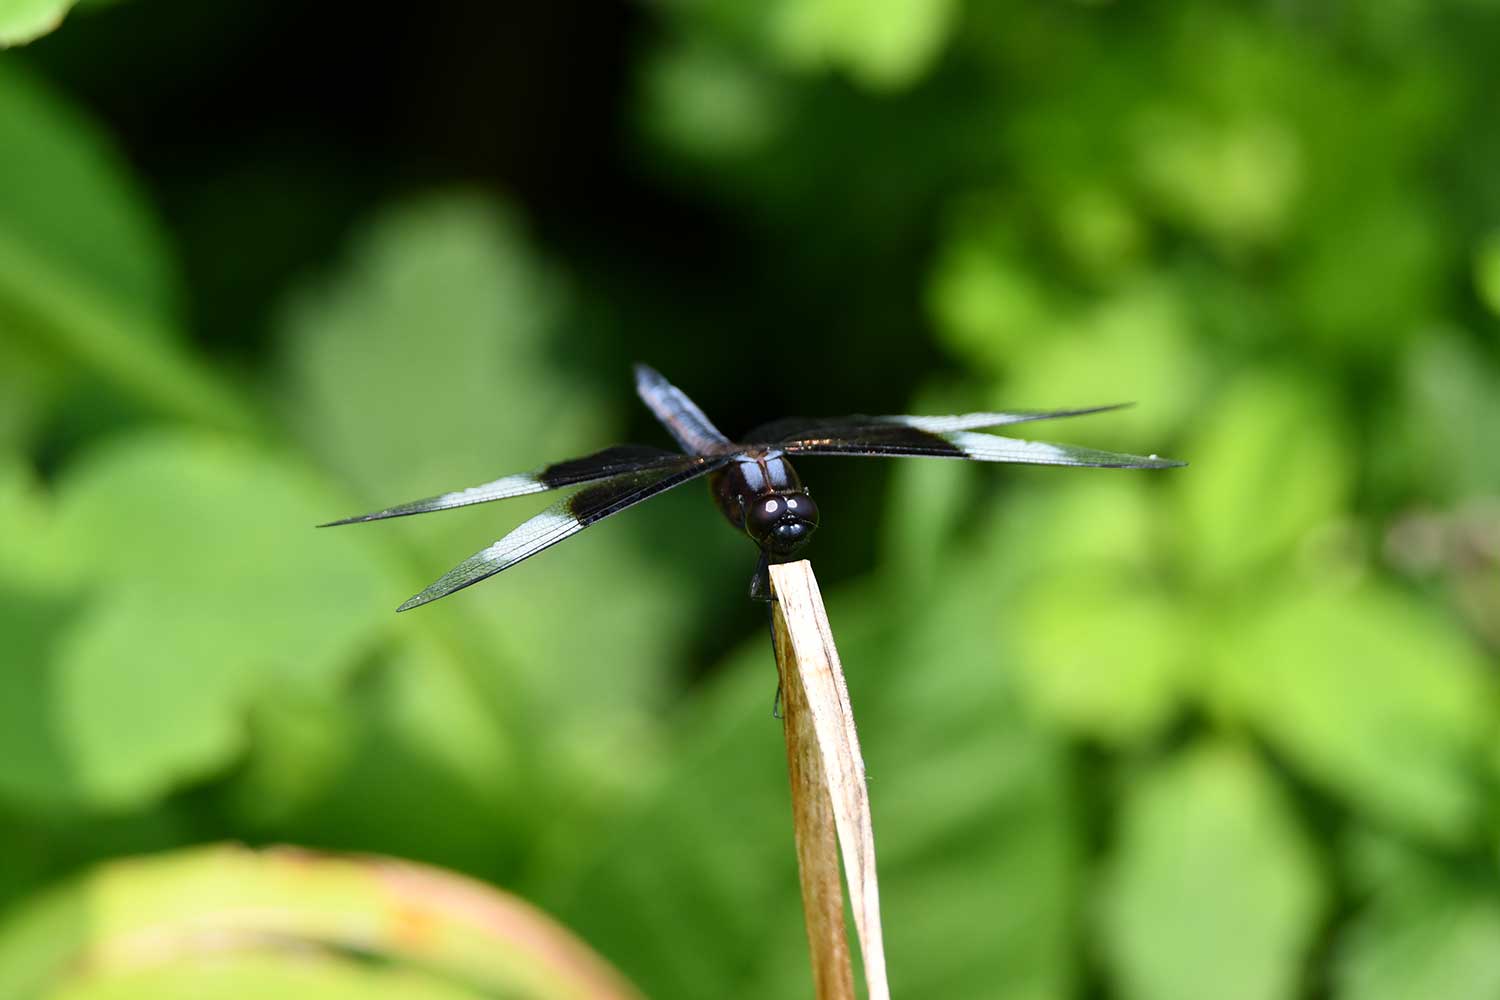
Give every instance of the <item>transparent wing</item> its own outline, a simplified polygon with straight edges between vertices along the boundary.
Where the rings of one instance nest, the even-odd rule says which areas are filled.
[[[1086,415],[1124,408],[1133,404],[1124,403],[1060,410],[1023,410],[1003,412],[983,412],[942,416],[893,415],[875,416],[860,414],[828,418],[786,418],[762,425],[747,433],[746,442],[776,444],[806,438],[827,439],[839,437],[856,437],[894,427],[903,427],[936,433],[970,430],[1034,421]]]
[[[643,364],[636,364],[635,369],[637,393],[684,450],[697,455],[715,454],[730,443],[690,398],[653,369]]]
[[[589,486],[557,502],[523,523],[501,539],[458,565],[430,586],[401,605],[397,610],[405,611],[445,596],[496,574],[579,532],[589,525],[681,484],[700,477],[726,464],[729,458],[687,458],[678,455],[679,467],[624,474],[614,479]]]
[[[329,522],[321,527],[363,522],[448,509],[561,488],[613,477],[632,472],[686,467],[692,460],[678,453],[641,445],[624,445],[608,448],[584,457],[551,464],[526,473],[514,474],[474,487],[453,491],[391,507],[384,510]]]
[[[940,457],[1004,463],[1121,468],[1163,468],[1181,466],[1185,463],[1158,457],[1123,454],[1076,446],[1015,439],[963,431],[932,432],[909,426],[889,425],[854,434],[799,438],[777,444],[789,455],[844,455]]]

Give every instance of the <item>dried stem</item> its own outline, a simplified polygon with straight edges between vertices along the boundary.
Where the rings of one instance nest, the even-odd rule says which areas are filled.
[[[842,669],[817,583],[808,561],[769,567],[775,602],[773,616],[775,651],[783,692],[785,730],[793,803],[793,815],[816,998],[851,998],[855,997],[836,847],[841,848],[853,914],[862,952],[869,1000],[888,1000],[872,830],[864,769]]]

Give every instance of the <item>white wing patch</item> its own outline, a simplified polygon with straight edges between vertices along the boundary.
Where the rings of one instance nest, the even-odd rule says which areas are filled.
[[[876,418],[881,421],[894,423],[933,433],[944,433],[978,429],[1039,420],[1092,414],[1121,408],[1129,404],[1109,404],[1105,405],[1068,410],[1040,411],[984,412],[953,415],[928,416],[895,415]]]
[[[560,509],[568,501],[563,501],[525,521],[499,540],[459,564],[427,588],[402,604],[397,610],[405,611],[437,599],[495,574],[552,545],[582,530],[584,526],[573,516]]]
[[[505,536],[481,552],[478,557],[493,562],[505,562],[497,570],[512,564],[519,559],[513,558],[524,552],[532,551],[537,543],[560,540],[582,529],[583,525],[571,515],[549,509],[541,512],[520,525]]]
[[[348,518],[330,523],[336,525],[369,521],[449,509],[546,491],[551,488],[541,481],[537,473],[522,473],[509,475],[488,483],[394,506],[378,512]]]
[[[513,474],[482,485],[443,494],[433,500],[445,507],[454,507],[546,491],[548,487],[533,474]]]
[[[1087,466],[1125,468],[1164,468],[1180,466],[1184,463],[1152,456],[1147,457],[1111,452],[1076,446],[1007,438],[995,435],[966,432],[951,432],[938,435],[962,450],[965,456],[981,461],[1044,465]]]

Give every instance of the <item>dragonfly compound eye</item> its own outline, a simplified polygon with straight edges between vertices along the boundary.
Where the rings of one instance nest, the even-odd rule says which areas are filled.
[[[759,498],[747,509],[746,530],[756,542],[769,551],[779,554],[788,554],[806,543],[817,526],[818,516],[816,506],[804,493],[773,495]]]

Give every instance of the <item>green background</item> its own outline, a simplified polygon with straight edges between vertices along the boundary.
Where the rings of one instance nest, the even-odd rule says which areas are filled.
[[[169,1],[83,4],[52,35],[0,53],[0,908],[0,979],[37,946],[39,893],[108,859],[226,840],[388,853],[475,874],[548,910],[654,998],[806,996],[808,975],[764,613],[743,598],[754,555],[692,487],[652,502],[477,588],[399,618],[394,606],[542,505],[536,498],[319,533],[311,525],[632,440],[666,443],[630,391],[629,362],[652,362],[731,433],[787,413],[942,412],[1137,401],[1132,410],[1036,429],[1038,437],[1191,461],[1164,474],[826,459],[800,464],[825,516],[813,548],[867,752],[892,986],[897,995],[948,998],[1478,1000],[1500,996],[1500,129],[1500,6],[1491,1],[700,0],[641,5],[448,3],[411,11]],[[29,38],[66,4],[0,3],[0,39]]]

